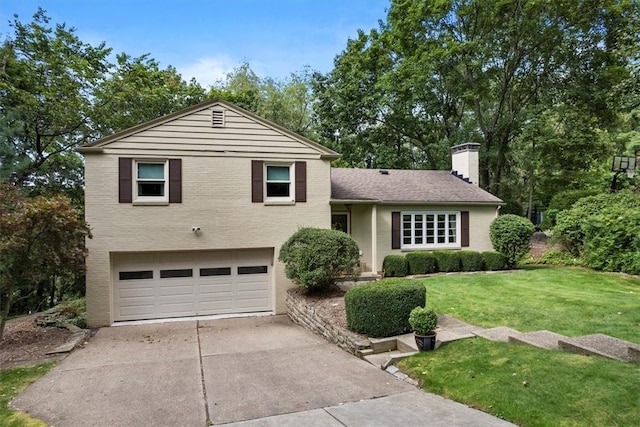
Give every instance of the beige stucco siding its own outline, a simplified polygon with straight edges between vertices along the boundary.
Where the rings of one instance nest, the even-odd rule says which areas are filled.
[[[446,206],[431,205],[427,206],[417,206],[413,205],[403,206],[395,206],[383,205],[378,207],[378,218],[377,222],[378,228],[378,270],[382,271],[382,264],[384,257],[393,253],[400,254],[406,251],[391,249],[391,212],[396,211],[469,211],[469,247],[463,249],[475,251],[489,251],[493,249],[489,235],[489,226],[496,216],[496,206],[466,206],[462,205]]]
[[[286,290],[291,284],[284,274],[284,266],[277,261],[280,245],[301,226],[308,226],[328,228],[330,224],[330,166],[328,160],[304,158],[307,163],[307,202],[293,205],[273,206],[251,202],[251,158],[239,157],[186,156],[182,157],[182,203],[162,206],[137,206],[127,203],[118,203],[118,154],[87,154],[86,155],[86,218],[92,229],[93,239],[88,240],[87,287],[88,321],[90,326],[109,325],[113,320],[112,310],[113,290],[110,254],[121,252],[180,251],[255,248],[274,248],[275,311],[279,313],[286,311],[285,302]],[[190,229],[194,226],[201,227],[197,235]],[[294,154],[280,157],[296,160]],[[129,150],[123,149],[123,156],[131,155]],[[144,153],[145,158],[150,157],[150,153]],[[252,158],[261,159],[257,153]]]
[[[401,254],[407,252],[399,249],[391,249],[391,213],[395,211],[469,211],[469,247],[464,249],[476,251],[488,251],[493,250],[489,235],[489,226],[496,216],[496,206],[473,206],[455,205],[451,206],[423,205],[389,205],[379,204],[377,208],[376,224],[377,234],[377,260],[376,271],[382,271],[382,264],[386,256],[390,254]],[[371,268],[373,255],[371,244],[371,205],[358,205],[354,204],[351,209],[352,226],[351,234],[358,243],[362,254],[361,260]],[[333,211],[340,210],[339,205],[333,205]]]

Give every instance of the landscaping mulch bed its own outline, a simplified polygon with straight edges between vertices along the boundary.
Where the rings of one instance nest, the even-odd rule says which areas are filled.
[[[33,314],[8,321],[5,327],[4,336],[0,343],[0,369],[10,368],[15,366],[28,365],[59,359],[61,356],[51,355],[47,355],[46,353],[65,343],[72,334],[72,332],[66,328],[53,326],[39,326],[36,322],[38,315]]]

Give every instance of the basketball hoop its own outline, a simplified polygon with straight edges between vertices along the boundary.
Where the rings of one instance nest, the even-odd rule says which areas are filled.
[[[617,191],[617,179],[620,174],[625,173],[630,178],[634,177],[637,164],[637,158],[634,156],[623,156],[615,155],[613,161],[612,168],[612,172],[614,172],[614,176],[611,185],[610,192],[614,192]]]

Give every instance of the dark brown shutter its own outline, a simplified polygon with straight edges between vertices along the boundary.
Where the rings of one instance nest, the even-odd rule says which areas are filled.
[[[119,158],[119,203],[132,203],[132,158]]]
[[[392,244],[392,249],[401,249],[400,228],[400,212],[392,212],[392,238],[391,236]]]
[[[259,160],[252,160],[252,198],[252,203],[259,203],[263,202],[263,161]]]
[[[181,159],[169,159],[169,203],[182,203],[182,188]]]
[[[295,202],[306,202],[306,162],[302,161],[298,162],[295,162]]]
[[[461,211],[460,219],[461,223],[460,228],[461,226],[461,247],[469,247],[469,211]]]

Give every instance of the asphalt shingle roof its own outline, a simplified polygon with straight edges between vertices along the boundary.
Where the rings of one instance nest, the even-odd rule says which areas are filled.
[[[331,199],[336,200],[394,202],[403,202],[414,203],[419,202],[438,203],[478,203],[495,204],[502,203],[502,200],[475,185],[468,183],[460,178],[446,171],[422,170],[395,170],[331,168]]]

